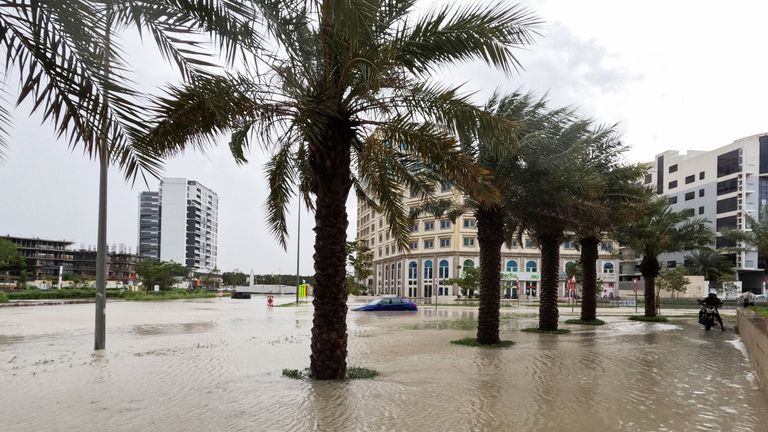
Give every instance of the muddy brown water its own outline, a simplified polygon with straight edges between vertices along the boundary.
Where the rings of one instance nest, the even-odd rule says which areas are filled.
[[[346,382],[309,382],[282,378],[281,369],[308,367],[312,307],[266,309],[263,299],[244,300],[216,299],[156,303],[110,302],[107,309],[107,352],[92,355],[93,304],[0,309],[0,431],[545,431],[690,431],[699,430],[768,431],[768,401],[750,368],[742,345],[733,331],[705,333],[694,321],[676,321],[670,324],[633,323],[617,317],[601,328],[570,326],[572,334],[558,336],[523,333],[518,330],[535,324],[534,318],[505,316],[501,335],[517,343],[507,350],[488,350],[452,345],[448,341],[473,334],[469,329],[441,329],[447,320],[472,320],[476,311],[458,308],[424,309],[416,313],[349,313],[349,364],[375,368],[382,373],[377,379]]]

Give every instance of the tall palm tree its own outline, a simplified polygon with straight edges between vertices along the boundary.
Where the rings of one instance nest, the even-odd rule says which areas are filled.
[[[692,209],[688,209],[678,212],[672,211],[666,197],[659,197],[646,203],[639,211],[638,219],[622,224],[614,230],[614,237],[619,243],[642,255],[640,270],[644,278],[645,317],[656,317],[655,280],[662,268],[657,258],[661,253],[689,251],[706,247],[714,241],[714,235],[706,219],[694,218],[694,213]]]
[[[743,231],[734,229],[722,232],[722,236],[737,242],[742,242],[756,249],[761,260],[768,255],[768,217],[764,216],[768,214],[768,205],[760,209],[760,214],[758,219],[745,212],[743,213],[749,230]],[[739,251],[743,251],[745,247],[733,247],[732,250]],[[764,261],[760,265],[768,271],[768,266]]]
[[[347,343],[345,270],[347,214],[345,204],[351,189],[387,218],[397,243],[407,249],[409,220],[400,198],[400,185],[421,191],[429,189],[419,170],[435,170],[466,189],[477,187],[493,195],[491,186],[485,186],[485,174],[461,150],[454,136],[463,140],[483,138],[493,142],[511,130],[511,125],[483,113],[459,87],[445,87],[429,80],[432,72],[457,62],[478,59],[509,73],[517,66],[514,50],[531,42],[531,26],[537,23],[526,10],[515,5],[444,6],[414,17],[416,0],[311,0],[288,2],[253,0],[275,51],[264,53],[257,72],[247,71],[200,79],[180,87],[169,87],[168,94],[153,107],[159,119],[145,139],[168,154],[190,146],[205,146],[223,131],[231,133],[230,149],[241,163],[252,137],[274,153],[266,168],[270,187],[267,221],[281,244],[286,244],[286,205],[295,192],[294,184],[307,206],[314,209],[316,238],[314,260],[316,282],[310,364],[311,375],[317,379],[339,379],[345,376]]]
[[[689,270],[689,274],[699,275],[703,275],[707,281],[715,282],[719,280],[721,276],[728,274],[733,275],[734,271],[734,265],[729,259],[712,249],[704,248],[705,249],[695,250],[684,256],[684,265]]]
[[[601,207],[603,211],[591,212],[588,220],[581,221],[574,231],[580,247],[580,263],[583,275],[582,290],[581,319],[585,321],[595,320],[597,312],[597,260],[599,253],[598,248],[605,234],[624,221],[630,220],[634,215],[633,208],[645,199],[647,192],[637,181],[645,171],[645,167],[641,165],[626,165],[621,161],[628,147],[621,141],[615,125],[598,127],[588,133],[586,140],[587,158],[584,162],[597,178],[596,187],[592,192],[597,206]]]
[[[600,181],[588,164],[589,155],[586,150],[590,133],[591,122],[574,118],[573,112],[566,110],[550,119],[544,132],[521,147],[518,164],[514,168],[514,175],[508,177],[507,192],[504,197],[510,222],[519,239],[525,231],[538,243],[541,251],[541,276],[539,330],[549,331],[558,329],[557,291],[559,276],[559,249],[568,231],[572,231],[583,221],[594,217],[605,209],[596,204],[596,193]]]
[[[51,122],[60,137],[67,137],[71,147],[82,147],[86,154],[99,160],[99,185],[95,338],[94,349],[105,348],[107,173],[109,164],[117,165],[129,180],[145,174],[157,175],[160,168],[159,158],[154,151],[136,143],[133,139],[143,124],[138,91],[132,87],[127,68],[114,34],[128,26],[151,33],[163,56],[174,61],[186,79],[205,72],[205,67],[212,66],[193,36],[207,34],[213,36],[232,60],[237,47],[256,48],[257,42],[241,32],[241,28],[250,26],[251,15],[221,0],[195,4],[187,1],[109,0],[63,0],[44,2],[29,0],[1,0],[0,5],[0,49],[5,51],[5,73],[17,72],[21,82],[16,105],[32,99],[32,113],[41,112],[45,121]],[[10,123],[10,110],[0,104],[0,158],[6,145],[6,128]]]
[[[516,91],[507,95],[493,95],[486,104],[486,110],[501,118],[514,122],[517,126],[515,133],[506,136],[500,148],[478,140],[469,150],[471,154],[475,155],[479,164],[491,172],[494,185],[502,194],[515,193],[516,189],[506,187],[505,183],[511,176],[515,176],[520,154],[520,147],[527,145],[527,141],[535,141],[546,127],[547,119],[554,118],[562,113],[546,111],[546,102],[544,98],[536,98],[533,94]],[[478,320],[477,342],[484,345],[499,343],[501,248],[503,242],[509,239],[506,213],[507,209],[503,199],[499,202],[486,200],[481,196],[473,196],[469,204],[475,208],[480,252],[480,296]]]

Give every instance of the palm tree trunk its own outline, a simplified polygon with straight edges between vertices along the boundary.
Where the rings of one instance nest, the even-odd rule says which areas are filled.
[[[644,278],[645,317],[656,317],[656,303],[655,280],[660,271],[660,265],[656,256],[644,255],[642,262],[641,260],[640,271]]]
[[[598,245],[601,241],[595,237],[579,239],[581,246],[581,262],[583,274],[582,291],[581,320],[586,321],[591,321],[596,319],[596,303],[597,273],[596,268],[598,253]]]
[[[559,314],[557,303],[558,294],[557,289],[559,274],[559,251],[562,235],[550,234],[537,236],[539,241],[542,254],[541,271],[540,307],[539,314],[539,329],[545,331],[550,331],[557,330]]]
[[[346,315],[347,309],[346,260],[347,256],[346,233],[348,222],[346,202],[352,184],[350,173],[350,154],[352,135],[348,128],[339,127],[327,136],[331,137],[321,146],[311,147],[310,158],[315,183],[316,193],[314,264],[315,273],[314,314],[311,342],[310,371],[312,377],[319,380],[342,379],[346,376],[347,337]]]
[[[477,342],[482,345],[496,344],[500,342],[499,332],[500,318],[500,288],[501,246],[503,242],[503,210],[499,207],[493,206],[489,208],[479,208],[475,213],[477,221],[478,239],[480,250],[480,286]]]

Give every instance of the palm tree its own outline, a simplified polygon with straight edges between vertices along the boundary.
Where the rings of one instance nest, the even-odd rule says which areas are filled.
[[[129,26],[150,32],[164,57],[174,61],[186,79],[205,72],[204,67],[210,66],[193,36],[208,33],[214,36],[231,60],[236,46],[255,48],[254,40],[239,33],[241,28],[250,26],[251,16],[219,0],[195,5],[168,0],[156,1],[64,0],[45,2],[34,1],[2,0],[0,4],[0,47],[6,51],[6,72],[14,68],[19,74],[21,83],[16,105],[33,100],[32,113],[41,111],[44,120],[52,123],[60,137],[68,137],[71,147],[81,146],[86,154],[100,161],[98,214],[95,349],[104,349],[105,344],[107,183],[108,165],[115,164],[122,170],[127,180],[134,180],[138,174],[158,175],[160,167],[159,157],[152,150],[138,144],[132,139],[143,124],[141,108],[137,103],[139,92],[130,86],[128,67],[114,38],[115,31]],[[10,110],[0,105],[0,158],[6,145],[6,128],[10,123]]]
[[[760,214],[758,219],[745,212],[743,213],[749,230],[743,231],[734,229],[722,232],[722,236],[736,242],[742,242],[755,248],[761,261],[768,255],[768,220],[765,216],[768,212],[768,205],[760,209]],[[743,251],[744,247],[727,248],[736,251]],[[764,262],[760,265],[768,271],[768,265]]]
[[[538,243],[541,251],[541,276],[539,330],[552,331],[558,328],[557,290],[559,277],[559,249],[566,236],[566,232],[575,229],[582,221],[592,219],[605,209],[596,204],[596,194],[600,181],[588,164],[589,154],[586,150],[589,139],[591,122],[575,119],[572,111],[564,110],[549,120],[546,129],[535,139],[530,140],[521,147],[518,163],[514,168],[514,176],[509,176],[505,198],[508,217],[519,239],[525,231]]]
[[[531,42],[531,26],[537,22],[519,6],[477,4],[465,7],[447,6],[413,17],[416,0],[363,1],[308,0],[295,2],[254,1],[275,51],[265,52],[257,73],[247,71],[203,78],[180,87],[171,87],[154,108],[159,119],[145,139],[167,154],[192,146],[205,146],[222,132],[231,132],[230,148],[241,163],[253,137],[274,153],[266,168],[270,188],[267,221],[281,244],[286,245],[286,205],[298,189],[306,205],[314,210],[316,238],[314,260],[316,282],[310,364],[311,375],[317,379],[337,379],[345,377],[347,348],[345,267],[347,215],[345,205],[350,189],[387,218],[399,247],[408,248],[408,218],[400,198],[400,185],[425,193],[431,185],[422,174],[424,170],[436,171],[466,189],[478,188],[493,194],[485,179],[485,173],[462,152],[454,137],[495,141],[511,130],[511,125],[483,113],[459,87],[445,87],[429,80],[432,72],[454,63],[477,58],[509,74],[517,65],[513,50]]]
[[[503,194],[514,193],[517,189],[505,187],[505,181],[515,175],[520,153],[519,148],[527,144],[528,140],[535,141],[546,126],[546,120],[561,114],[547,112],[545,98],[536,98],[533,94],[518,91],[502,96],[494,94],[487,103],[485,109],[498,117],[515,122],[518,126],[514,134],[508,135],[503,142],[503,146],[498,149],[486,142],[478,141],[470,150],[480,164],[491,172],[495,187]],[[486,200],[481,196],[473,196],[468,203],[475,208],[480,252],[480,295],[477,337],[478,343],[484,345],[499,343],[500,305],[500,295],[501,247],[505,239],[510,240],[510,227],[506,216],[507,208],[503,200],[499,202]]]
[[[703,275],[707,281],[714,282],[718,281],[722,276],[728,274],[733,276],[734,268],[733,264],[729,259],[712,249],[704,248],[705,249],[695,250],[684,257],[684,265],[689,270],[689,274],[699,275]]]
[[[642,255],[640,270],[645,282],[644,292],[645,308],[645,317],[656,317],[655,280],[662,268],[657,258],[661,253],[688,251],[705,247],[713,242],[714,235],[706,220],[701,218],[693,218],[694,214],[692,209],[688,209],[678,212],[672,211],[666,197],[659,197],[649,201],[640,211],[637,219],[621,225],[614,231],[614,237],[621,244]]]
[[[581,321],[592,321],[596,319],[597,307],[597,270],[598,247],[601,243],[604,234],[620,224],[634,217],[634,207],[644,200],[647,192],[637,181],[645,171],[645,167],[638,165],[626,165],[622,163],[622,158],[628,147],[622,143],[615,125],[596,128],[588,133],[586,140],[587,165],[597,177],[596,187],[593,191],[596,205],[602,207],[602,211],[590,213],[588,220],[581,221],[575,230],[580,249],[580,263],[583,275],[582,290]]]

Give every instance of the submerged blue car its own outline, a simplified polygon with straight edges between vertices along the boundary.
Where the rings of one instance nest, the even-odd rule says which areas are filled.
[[[383,298],[376,299],[365,305],[352,309],[355,311],[416,311],[417,307],[414,301],[401,297],[389,297]]]

